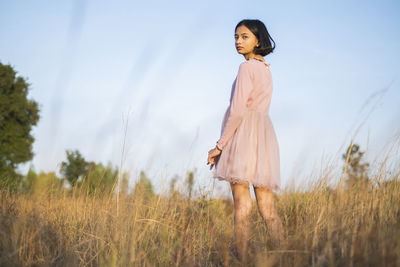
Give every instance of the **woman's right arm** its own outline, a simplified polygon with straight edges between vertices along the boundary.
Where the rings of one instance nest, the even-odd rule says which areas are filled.
[[[246,61],[240,64],[238,74],[236,80],[233,94],[231,103],[229,107],[229,114],[223,131],[220,138],[217,142],[217,147],[222,151],[240,124],[242,120],[244,113],[247,108],[246,104],[250,94],[253,88],[253,74],[251,71],[251,67],[250,62]]]

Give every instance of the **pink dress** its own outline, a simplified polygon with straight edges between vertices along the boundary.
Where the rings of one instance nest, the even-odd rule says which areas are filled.
[[[225,113],[221,126],[221,136],[217,143],[218,147],[223,149],[216,163],[213,173],[213,177],[230,182],[236,183],[251,184],[256,187],[265,187],[271,190],[279,190],[280,186],[280,156],[278,142],[272,122],[269,115],[269,112],[273,86],[269,64],[263,61],[252,58],[240,64],[237,76],[233,83],[231,92],[230,103]]]

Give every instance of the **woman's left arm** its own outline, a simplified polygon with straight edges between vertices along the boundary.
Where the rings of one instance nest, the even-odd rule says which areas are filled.
[[[242,120],[245,110],[247,109],[246,105],[250,94],[253,88],[253,74],[251,71],[251,67],[250,62],[246,61],[240,64],[238,73],[235,84],[234,92],[230,106],[229,116],[228,117],[222,134],[220,138],[217,142],[217,147],[222,150],[224,149],[227,143],[233,135],[236,130],[239,126]]]

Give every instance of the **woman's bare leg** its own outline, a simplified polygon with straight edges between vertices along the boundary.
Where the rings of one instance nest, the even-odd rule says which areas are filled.
[[[241,261],[246,263],[247,259],[248,243],[249,234],[250,216],[252,205],[250,193],[248,185],[239,184],[235,184],[231,183],[231,187],[234,201],[235,214],[234,217],[235,235],[236,247]]]
[[[273,239],[281,245],[284,240],[284,235],[283,226],[275,207],[274,198],[273,193],[269,189],[260,187],[254,187],[255,194],[257,202],[258,209],[262,216]]]

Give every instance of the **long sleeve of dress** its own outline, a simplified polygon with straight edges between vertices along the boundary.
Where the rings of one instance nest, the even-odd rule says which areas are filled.
[[[229,110],[229,114],[224,128],[219,140],[217,141],[217,145],[220,149],[224,149],[227,143],[232,137],[234,133],[240,124],[242,120],[244,113],[247,109],[246,104],[250,94],[253,88],[253,75],[250,68],[251,67],[248,61],[247,61],[240,64],[237,77],[236,78],[233,95],[230,103]]]

